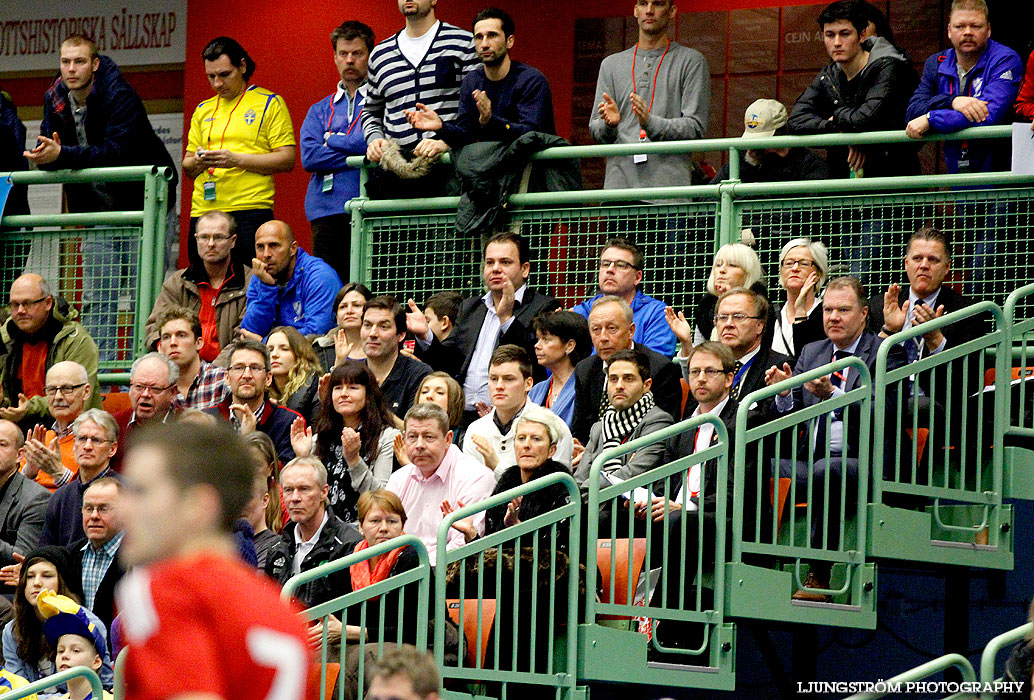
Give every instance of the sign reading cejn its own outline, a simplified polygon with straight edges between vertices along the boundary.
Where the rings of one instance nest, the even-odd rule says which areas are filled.
[[[95,0],[91,2],[70,4],[64,0],[4,0],[3,18],[0,22],[0,73],[37,70],[58,70],[60,45],[69,35],[82,34],[94,40],[100,52],[110,57],[119,65],[173,64],[185,62],[186,0]]]

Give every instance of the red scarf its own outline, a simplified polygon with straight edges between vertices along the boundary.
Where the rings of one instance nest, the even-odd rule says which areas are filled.
[[[403,548],[400,547],[392,550],[383,556],[372,572],[369,559],[353,564],[349,569],[353,592],[388,578]],[[353,552],[357,553],[366,549],[371,545],[364,539],[355,548]]]

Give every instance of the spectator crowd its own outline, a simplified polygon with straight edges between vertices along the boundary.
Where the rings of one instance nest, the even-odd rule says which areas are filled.
[[[438,527],[450,513],[540,477],[566,472],[587,492],[593,463],[609,450],[697,415],[714,414],[733,437],[738,407],[753,392],[851,355],[875,373],[877,350],[888,336],[929,323],[974,301],[944,284],[952,266],[952,242],[930,225],[906,233],[899,284],[867,291],[860,276],[833,276],[832,249],[806,235],[784,241],[771,287],[754,248],[733,242],[718,249],[698,300],[684,311],[642,292],[652,252],[616,233],[598,251],[598,292],[567,311],[543,286],[524,235],[493,227],[481,237],[483,293],[399,300],[350,280],[350,200],[359,195],[359,172],[345,161],[356,154],[381,164],[369,187],[381,197],[441,195],[456,181],[440,154],[455,150],[458,171],[466,153],[556,135],[549,84],[540,70],[510,58],[517,31],[505,10],[485,8],[466,30],[437,19],[435,0],[400,2],[406,27],[379,43],[361,21],[345,21],[329,35],[340,82],[304,116],[298,144],[286,103],[276,92],[251,83],[258,67],[238,41],[224,35],[209,42],[200,57],[213,92],[192,114],[182,169],[192,188],[187,268],[169,273],[145,325],[148,351],[132,363],[125,405],[100,391],[96,331],[113,322],[112,303],[84,269],[83,309],[78,315],[42,276],[25,271],[7,289],[10,314],[0,330],[0,579],[9,587],[2,638],[5,670],[31,682],[74,664],[90,666],[110,685],[112,659],[124,643],[134,645],[127,673],[140,689],[157,664],[191,677],[212,667],[156,641],[199,625],[176,611],[235,581],[274,607],[276,598],[238,567],[240,558],[276,582],[409,533],[423,541],[434,564]],[[952,48],[929,57],[919,76],[878,10],[862,0],[837,0],[817,16],[830,60],[791,108],[763,96],[746,109],[743,137],[904,130],[913,138],[1034,116],[1034,64],[992,39],[985,0],[953,0],[947,32]],[[637,44],[602,61],[589,128],[598,143],[641,143],[703,138],[709,118],[709,69],[702,54],[667,38],[677,16],[673,0],[636,0]],[[89,38],[74,36],[61,45],[61,72],[45,95],[42,134],[23,159],[42,169],[170,163],[132,87]],[[740,173],[743,182],[918,174],[917,148],[907,143],[829,148],[825,159],[804,148],[747,150]],[[829,484],[827,499],[858,481],[860,447],[843,410],[822,421],[819,443],[776,458],[781,477]],[[638,493],[627,502],[637,529],[675,526],[671,515],[714,507],[714,463],[693,466],[678,494]],[[418,566],[413,547],[400,547],[298,588],[296,599],[314,606]],[[718,436],[710,425],[601,462],[600,486],[616,484],[710,447]],[[449,550],[567,504],[566,490],[546,489],[454,523]],[[683,155],[608,156],[605,188],[686,185],[694,180],[692,161]],[[843,370],[751,406],[752,420],[764,421],[841,396],[859,384],[858,371]],[[305,201],[314,250],[304,251],[290,225],[274,217],[273,174],[293,169],[298,154],[311,177]],[[301,632],[286,613],[267,620],[303,659],[305,644],[375,638],[357,619],[332,617]],[[961,321],[891,348],[890,368],[930,357],[980,335],[980,325]],[[69,212],[139,208],[141,193],[131,185],[66,186]],[[949,173],[1002,170],[1004,153],[994,141],[948,141],[943,151]],[[829,569],[815,561],[796,597],[828,603]],[[693,527],[665,540],[678,560],[714,533]],[[138,264],[126,250],[83,250],[83,258],[108,256],[129,269]],[[839,530],[814,525],[815,547],[836,547]],[[660,627],[666,645],[694,647],[678,626]],[[933,387],[916,386],[929,405],[949,400]],[[800,469],[822,447],[821,471]],[[204,582],[195,570],[202,566],[225,575]],[[383,596],[385,610],[416,604]],[[73,698],[87,691],[69,682]]]

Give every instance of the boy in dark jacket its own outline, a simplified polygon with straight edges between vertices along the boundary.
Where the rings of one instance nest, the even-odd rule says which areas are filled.
[[[868,26],[867,14],[860,3],[847,0],[838,0],[825,8],[818,18],[827,51],[832,61],[825,67],[795,103],[789,119],[790,132],[794,134],[811,134],[903,129],[905,109],[919,79],[906,55],[883,37],[862,40],[861,36]],[[919,174],[919,162],[913,146],[869,145],[847,147],[829,148],[827,159],[830,175],[835,178],[864,175],[870,177]]]

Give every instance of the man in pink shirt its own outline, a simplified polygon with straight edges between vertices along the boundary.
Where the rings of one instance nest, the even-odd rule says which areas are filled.
[[[420,538],[427,547],[431,565],[436,561],[436,545],[438,528],[443,519],[443,508],[451,510],[483,500],[491,494],[495,486],[495,478],[493,472],[459,450],[453,443],[446,412],[435,404],[424,403],[413,406],[406,414],[404,436],[407,454],[412,463],[392,473],[385,487],[400,497],[407,515],[406,532]],[[464,535],[453,527],[449,533],[447,548],[452,549],[465,543]],[[484,534],[484,512],[475,515],[471,522],[479,534]]]

